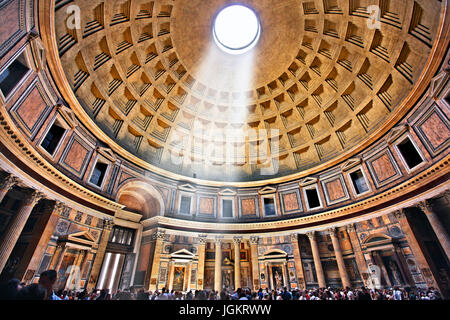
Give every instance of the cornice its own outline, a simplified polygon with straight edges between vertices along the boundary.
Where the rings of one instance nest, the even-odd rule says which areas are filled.
[[[12,154],[19,159],[26,161],[26,165],[37,174],[47,180],[68,192],[75,197],[89,202],[98,207],[104,208],[112,214],[117,210],[125,208],[124,206],[95,193],[77,183],[62,173],[36,151],[34,147],[25,139],[10,117],[8,113],[4,111],[4,108],[0,108],[0,139],[5,148]]]
[[[288,230],[291,232],[295,230],[307,231],[313,229],[317,230],[320,229],[326,230],[331,226],[343,225],[353,223],[357,219],[362,217],[366,219],[370,216],[383,214],[387,211],[394,211],[404,207],[409,207],[420,201],[427,197],[433,197],[438,192],[442,192],[449,187],[450,184],[446,178],[450,172],[449,161],[450,163],[450,154],[442,160],[411,178],[395,187],[366,199],[359,201],[347,206],[309,216],[266,222],[244,223],[216,223],[189,221],[167,217],[157,216],[142,222],[143,227],[147,229],[157,227],[169,229],[182,230],[187,232],[216,233],[273,233],[283,230]],[[439,179],[444,181],[424,192],[414,195],[415,191],[428,186]],[[401,198],[408,193],[414,193],[406,199]],[[390,205],[385,205],[389,202],[395,202]]]
[[[152,165],[130,153],[120,146],[112,139],[103,132],[83,109],[70,86],[63,69],[59,56],[56,40],[54,12],[54,1],[48,0],[41,0],[38,8],[39,16],[39,27],[44,46],[47,52],[47,61],[50,72],[63,97],[81,122],[99,139],[108,145],[115,152],[129,161],[156,174],[176,180],[182,180],[196,184],[220,187],[226,186],[243,187],[250,187],[281,183],[306,177],[343,162],[365,149],[382,137],[404,117],[420,98],[427,88],[435,75],[447,51],[450,30],[449,23],[448,0],[443,0],[439,29],[427,63],[411,92],[393,112],[384,124],[358,145],[348,150],[331,160],[307,170],[286,176],[271,179],[248,182],[218,182],[191,178],[170,172]]]

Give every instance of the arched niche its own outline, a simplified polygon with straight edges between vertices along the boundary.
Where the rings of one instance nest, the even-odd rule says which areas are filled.
[[[154,187],[146,182],[138,181],[131,181],[122,186],[118,191],[116,195],[116,201],[121,204],[126,206],[125,210],[127,210],[142,214],[142,219],[145,220],[155,216],[163,216],[165,211],[164,201],[159,191]]]

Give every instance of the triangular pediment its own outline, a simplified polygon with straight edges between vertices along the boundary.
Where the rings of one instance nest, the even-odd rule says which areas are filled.
[[[68,235],[69,239],[77,239],[91,241],[95,241],[95,238],[87,231],[83,231],[79,232],[71,234]]]
[[[191,252],[186,249],[182,249],[170,254],[171,257],[174,258],[184,258],[191,259],[195,257],[195,255]]]
[[[277,191],[277,189],[273,187],[267,186],[263,188],[258,191],[259,194],[267,194],[276,193]]]
[[[304,179],[299,182],[299,185],[302,187],[307,186],[312,184],[317,183],[318,179],[316,178],[310,177],[308,177]]]
[[[118,159],[117,158],[111,149],[102,147],[98,147],[97,150],[98,154],[99,153],[111,161],[114,162]]]
[[[62,236],[59,237],[58,241],[69,243],[72,243],[80,245],[88,246],[92,247],[96,245],[96,240],[93,235],[91,235],[89,231],[85,230],[85,231],[76,232],[74,233]]]
[[[386,138],[386,141],[390,144],[391,144],[405,132],[409,129],[409,125],[405,124],[393,128],[388,134]]]
[[[194,192],[198,190],[193,186],[190,184],[185,183],[187,184],[182,184],[178,186],[178,189],[185,191],[192,192]]]
[[[264,254],[263,258],[267,259],[284,258],[288,256],[288,254],[282,250],[278,249],[273,249],[268,252]]]
[[[75,128],[79,123],[73,111],[62,104],[58,104],[57,107],[57,109],[60,114],[64,119],[71,127],[71,128]]]
[[[46,50],[42,40],[37,33],[36,36],[31,38],[32,48],[35,54],[33,55],[36,57],[35,62],[37,68],[37,72],[45,68],[47,61]]]
[[[444,71],[440,73],[431,80],[430,87],[430,95],[433,97],[437,97],[442,89],[444,84],[445,84],[449,76],[447,72]]]
[[[342,167],[342,171],[346,171],[360,164],[361,163],[361,159],[359,158],[351,158],[353,159],[349,159],[347,162],[346,161]]]
[[[236,191],[233,190],[228,188],[227,189],[221,190],[218,194],[222,196],[233,196],[237,194]]]

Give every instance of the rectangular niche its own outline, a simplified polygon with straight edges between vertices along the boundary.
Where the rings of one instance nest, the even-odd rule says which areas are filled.
[[[367,193],[371,191],[368,182],[367,177],[366,177],[364,172],[362,169],[362,167],[358,167],[348,172],[348,177],[350,178],[351,182],[351,186],[355,196],[360,196]]]
[[[181,196],[180,194],[179,208],[178,213],[184,215],[191,215],[192,209],[192,201],[193,197],[190,195],[182,194]]]
[[[102,188],[106,179],[105,178],[107,174],[109,167],[108,163],[107,163],[99,158],[98,158],[95,164],[90,176],[89,183],[97,187]]]
[[[395,148],[399,155],[408,172],[410,172],[417,168],[426,161],[424,157],[419,150],[419,149],[412,140],[409,135],[405,135],[400,141],[395,144]]]
[[[222,218],[233,218],[234,216],[234,209],[233,211],[234,205],[234,200],[230,198],[231,199],[222,199]]]
[[[264,217],[272,217],[277,216],[277,212],[276,199],[275,195],[263,195],[265,196],[261,196],[263,204],[263,209]]]
[[[312,210],[319,209],[323,207],[318,190],[317,185],[310,185],[312,186],[305,187],[303,190],[306,201],[307,208],[308,210]]]
[[[57,150],[67,131],[67,127],[61,123],[60,119],[56,119],[45,134],[39,146],[46,151],[49,155],[54,156]]]
[[[10,64],[0,71],[0,91],[3,96],[4,100],[7,100],[8,98],[21,81],[23,80],[30,70],[27,63],[24,52],[20,53]]]

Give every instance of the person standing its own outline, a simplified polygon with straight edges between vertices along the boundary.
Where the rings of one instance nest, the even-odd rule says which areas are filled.
[[[403,297],[402,292],[398,287],[394,287],[394,289],[393,296],[394,300],[403,300]]]
[[[47,293],[47,300],[61,300],[54,292],[53,287],[57,279],[57,272],[54,270],[47,270],[43,272],[42,272],[39,279],[39,284],[43,286],[46,289]]]

